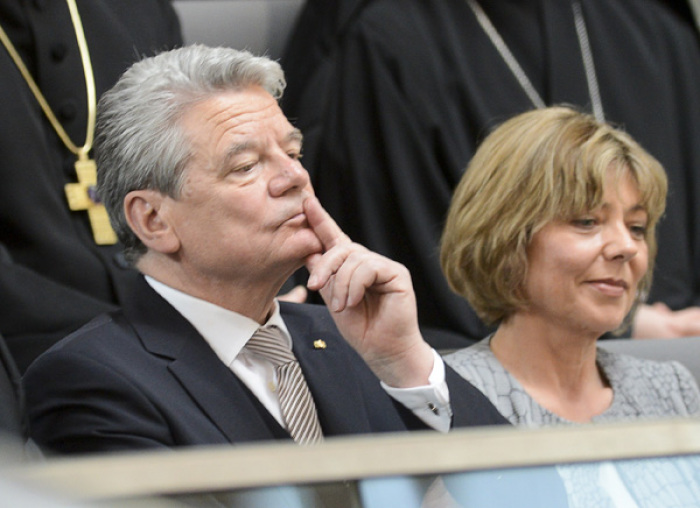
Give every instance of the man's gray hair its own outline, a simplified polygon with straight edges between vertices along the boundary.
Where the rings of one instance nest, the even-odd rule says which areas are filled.
[[[105,205],[115,232],[125,248],[125,257],[133,264],[147,249],[130,228],[126,220],[123,204],[127,193],[134,190],[153,189],[176,199],[182,188],[184,170],[192,154],[189,140],[182,129],[179,120],[192,105],[225,90],[239,90],[252,86],[261,86],[277,100],[281,97],[286,85],[283,71],[278,63],[265,57],[257,57],[248,52],[225,48],[212,48],[201,45],[193,45],[161,53],[136,63],[124,73],[115,86],[103,95],[99,102],[95,138],[95,149],[98,172],[97,192]]]

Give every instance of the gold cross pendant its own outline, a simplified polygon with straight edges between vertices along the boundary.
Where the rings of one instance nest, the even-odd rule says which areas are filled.
[[[100,202],[95,189],[97,181],[96,165],[93,159],[76,160],[75,167],[79,183],[71,183],[64,186],[70,210],[75,211],[87,210],[95,242],[99,245],[114,245],[117,241],[116,234],[112,228],[104,205]]]

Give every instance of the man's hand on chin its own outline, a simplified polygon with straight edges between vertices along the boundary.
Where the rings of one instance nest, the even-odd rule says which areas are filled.
[[[322,207],[316,197],[310,197],[303,203],[309,224],[323,245],[323,252],[309,256],[305,262],[310,275],[307,288],[319,291],[330,311],[342,335],[359,353],[378,377],[388,385],[398,388],[406,388],[426,385],[434,363],[432,349],[423,339],[418,326],[416,302],[409,272],[404,266],[351,241]]]

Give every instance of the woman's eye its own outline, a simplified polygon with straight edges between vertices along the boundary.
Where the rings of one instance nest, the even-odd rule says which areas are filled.
[[[589,228],[595,226],[597,223],[596,219],[587,217],[585,218],[574,219],[572,222],[575,226],[585,228]]]
[[[630,230],[635,237],[640,238],[645,238],[647,231],[647,226],[643,224],[638,224],[640,225],[632,225],[630,226]]]

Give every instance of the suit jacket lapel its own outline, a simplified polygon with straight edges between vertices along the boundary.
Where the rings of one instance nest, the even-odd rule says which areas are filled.
[[[220,360],[208,344],[186,319],[185,319],[141,278],[124,307],[124,313],[129,318],[146,349],[152,354],[172,359],[167,368],[189,394],[193,400],[231,442],[239,442],[257,440],[268,440],[277,437],[269,425],[275,425],[281,430],[271,415],[261,414],[262,406],[245,386]]]
[[[192,398],[231,442],[239,442],[269,440],[279,436],[279,432],[284,432],[274,419],[247,388],[226,365],[222,363],[201,337],[199,343],[204,343],[208,351],[195,342],[189,342],[183,347],[182,352],[168,367]],[[275,426],[276,433],[271,426]]]

